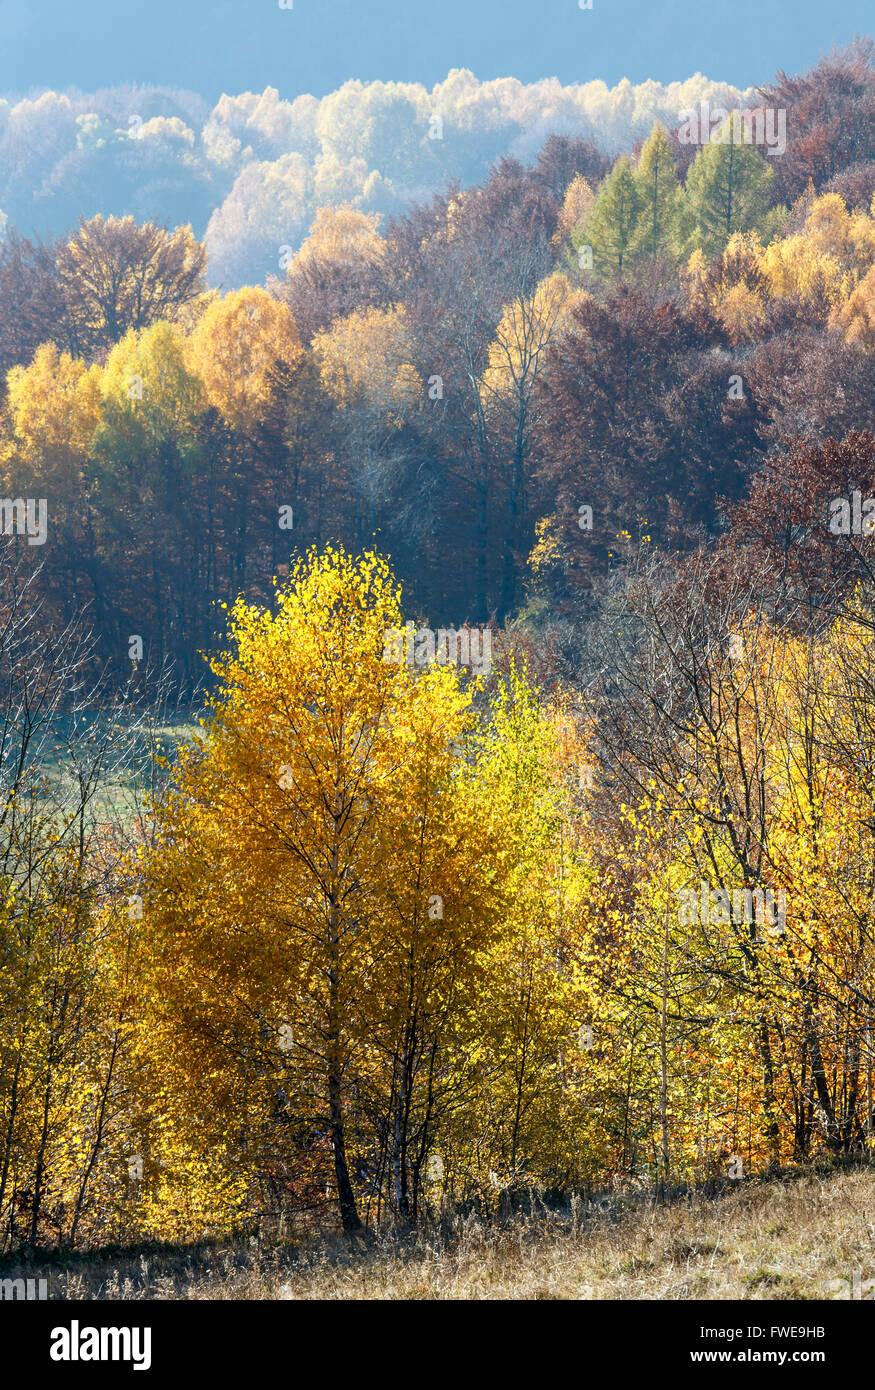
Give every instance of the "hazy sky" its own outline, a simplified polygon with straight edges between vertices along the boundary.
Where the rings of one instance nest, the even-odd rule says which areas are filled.
[[[807,68],[824,51],[872,28],[873,0],[592,0],[592,10],[579,10],[578,0],[294,0],[292,10],[282,10],[277,0],[0,0],[0,91],[23,94],[36,87],[92,89],[127,82],[179,85],[195,90],[211,101],[222,93],[276,87],[284,98],[307,92],[322,96],[349,79],[418,80],[430,86],[454,67],[469,67],[480,80],[511,75],[527,82],[556,75],[562,82],[683,79],[696,72],[744,87],[771,76],[779,66],[791,72]]]

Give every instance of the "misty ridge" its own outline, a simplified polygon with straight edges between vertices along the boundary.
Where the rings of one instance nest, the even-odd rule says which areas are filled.
[[[748,105],[755,94],[696,74],[684,82],[607,85],[599,80],[564,87],[556,78],[525,84],[511,77],[480,83],[471,71],[456,68],[430,91],[420,83],[350,81],[320,99],[307,93],[282,97],[277,89],[223,95],[213,108],[194,92],[162,87],[112,86],[93,93],[46,91],[0,97],[0,230],[14,226],[25,236],[55,237],[97,213],[191,226],[208,251],[210,284],[225,289],[260,281],[278,270],[283,247],[295,251],[303,241],[319,207],[346,202],[370,214],[398,215],[456,181],[464,186],[480,182],[503,155],[531,164],[551,134],[587,138],[610,156],[646,137],[657,119],[672,130],[682,110],[708,103],[714,108]]]

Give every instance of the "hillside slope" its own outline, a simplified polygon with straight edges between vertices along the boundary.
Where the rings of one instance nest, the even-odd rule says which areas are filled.
[[[113,1259],[77,1257],[63,1269],[43,1268],[52,1298],[191,1299],[589,1299],[694,1300],[705,1299],[802,1300],[875,1299],[875,1169],[858,1169],[769,1181],[751,1181],[714,1198],[696,1194],[665,1206],[642,1205],[638,1210],[592,1204],[556,1214],[534,1205],[530,1214],[497,1227],[458,1217],[441,1238],[437,1233],[398,1243],[387,1238],[369,1247],[330,1243],[280,1248],[249,1244],[147,1255],[134,1252]],[[5,1268],[3,1276],[36,1272]]]

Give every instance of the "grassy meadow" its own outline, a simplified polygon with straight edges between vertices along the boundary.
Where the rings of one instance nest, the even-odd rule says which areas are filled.
[[[875,1269],[875,1170],[867,1166],[732,1183],[715,1195],[696,1191],[663,1204],[629,1198],[573,1199],[568,1206],[552,1210],[533,1194],[527,1209],[503,1221],[450,1213],[408,1238],[388,1235],[360,1238],[321,1235],[280,1242],[251,1237],[194,1246],[57,1255],[49,1262],[4,1261],[0,1277],[46,1277],[49,1298],[148,1300],[700,1300],[814,1300],[870,1297]]]

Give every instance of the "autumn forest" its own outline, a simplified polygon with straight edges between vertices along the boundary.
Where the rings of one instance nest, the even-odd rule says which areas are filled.
[[[872,1152],[875,1105],[875,55],[861,39],[794,77],[781,72],[740,109],[685,110],[614,154],[589,137],[552,132],[528,161],[500,152],[478,183],[459,179],[382,214],[360,197],[327,199],[256,284],[213,280],[209,248],[186,221],[98,211],[51,237],[7,225],[0,256],[0,1253],[296,1230],[415,1230],[451,1209],[495,1216],[527,1201],[607,1191],[668,1192]]]

